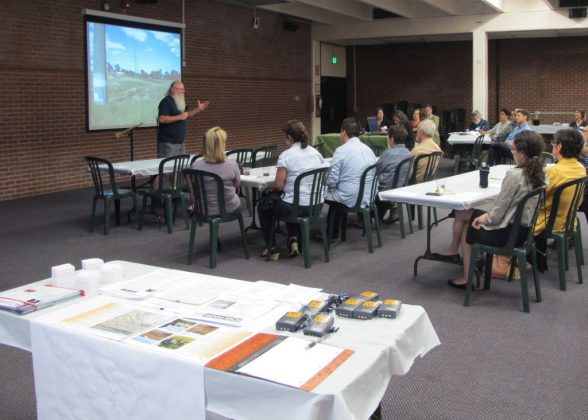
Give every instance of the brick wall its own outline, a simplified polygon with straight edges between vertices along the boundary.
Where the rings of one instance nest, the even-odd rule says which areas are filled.
[[[556,38],[493,40],[489,43],[489,117],[492,122],[496,121],[497,109],[504,107],[543,111],[541,118],[541,123],[568,122],[573,121],[573,111],[577,108],[588,109],[588,97],[583,87],[582,76],[588,66],[588,54],[584,53],[582,46],[588,41],[588,37],[562,37]],[[359,116],[363,118],[374,113],[378,104],[403,100],[420,103],[431,103],[440,110],[459,108],[471,109],[472,71],[472,59],[471,42],[443,42],[422,44],[395,44],[380,46],[356,47],[357,57],[357,101]],[[353,106],[353,49],[349,48],[348,63],[349,111]],[[568,112],[567,115],[549,115],[544,111]]]
[[[129,146],[126,139],[116,139],[113,131],[88,133],[86,127],[85,28],[82,13],[83,8],[98,10],[102,2],[97,0],[4,0],[0,17],[0,201],[21,197],[90,186],[91,180],[82,157],[86,155],[98,155],[114,161],[129,160]],[[210,0],[186,1],[186,19],[185,60],[187,65],[183,70],[188,102],[203,98],[211,101],[210,108],[190,121],[186,140],[188,152],[200,152],[202,135],[210,126],[221,125],[229,134],[229,147],[257,146],[271,143],[283,146],[282,123],[296,117],[310,127],[311,99],[311,83],[310,26],[302,24],[296,32],[285,32],[282,27],[283,18],[273,13],[257,11],[263,23],[258,31],[251,28],[252,10]],[[181,22],[181,0],[161,0],[155,5],[132,2],[127,15]],[[152,128],[138,129],[135,134],[135,159],[156,157],[156,130]],[[120,1],[112,0],[110,4],[112,13],[121,13]]]

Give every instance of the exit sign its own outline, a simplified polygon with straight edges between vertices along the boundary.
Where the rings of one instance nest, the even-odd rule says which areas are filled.
[[[332,64],[337,64],[338,60],[336,56],[333,56],[331,60],[332,62]]]

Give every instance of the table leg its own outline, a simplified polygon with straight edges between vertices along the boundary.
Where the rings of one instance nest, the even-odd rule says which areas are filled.
[[[427,243],[425,253],[415,259],[413,273],[417,277],[418,263],[421,259],[447,263],[458,265],[462,265],[462,262],[455,262],[444,259],[439,258],[434,255],[431,251],[431,230],[433,226],[431,222],[431,218],[432,208],[427,205],[427,234],[426,238]],[[436,221],[433,225],[437,225],[441,222],[451,217],[447,216],[443,218]]]
[[[244,230],[247,231],[250,229],[255,230],[260,230],[261,228],[257,225],[256,220],[256,212],[257,200],[259,189],[254,187],[252,189],[252,202],[251,206],[252,210],[252,219],[251,224]]]

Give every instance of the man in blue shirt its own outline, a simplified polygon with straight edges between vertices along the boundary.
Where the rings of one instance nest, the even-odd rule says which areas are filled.
[[[530,115],[529,111],[522,109],[517,109],[515,112],[515,127],[506,139],[505,143],[495,143],[490,145],[488,157],[488,164],[492,166],[500,162],[504,159],[514,159],[511,150],[514,147],[513,144],[514,137],[518,134],[523,131],[531,130],[528,122]]]
[[[185,90],[183,83],[180,80],[176,80],[171,84],[166,97],[160,102],[158,112],[158,157],[162,158],[186,153],[186,150],[184,141],[186,133],[186,120],[198,113],[205,110],[209,103],[208,101],[202,102],[198,101],[196,107],[186,111]]]
[[[325,203],[329,204],[328,223],[334,222],[333,239],[337,239],[341,215],[341,209],[345,207],[353,207],[356,203],[362,174],[367,167],[376,163],[376,156],[370,148],[359,140],[359,125],[354,118],[346,118],[342,123],[340,136],[343,145],[337,148],[333,156],[327,181],[327,191],[325,197]],[[367,187],[364,191],[362,206],[368,206],[370,192]],[[370,185],[372,180],[368,177],[365,185]]]

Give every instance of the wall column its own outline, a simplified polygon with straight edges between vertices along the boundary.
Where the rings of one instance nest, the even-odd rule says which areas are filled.
[[[312,88],[311,97],[312,104],[311,109],[311,128],[310,126],[312,143],[314,143],[314,139],[321,133],[321,118],[316,116],[315,110],[316,112],[315,95],[320,92],[315,92],[315,88],[318,84],[320,90],[321,76],[320,77],[321,54],[321,44],[319,41],[311,40],[311,79],[311,90]],[[317,75],[317,67],[319,71]]]
[[[483,119],[488,119],[488,42],[487,33],[482,29],[475,29],[473,32],[473,41],[472,45],[473,49],[473,70],[472,74],[473,78],[472,85],[472,100],[473,110],[479,110]],[[468,110],[470,113],[472,110]]]

